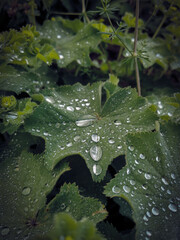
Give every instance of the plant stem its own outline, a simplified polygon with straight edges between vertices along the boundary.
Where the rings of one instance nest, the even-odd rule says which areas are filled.
[[[119,50],[118,57],[117,56],[117,61],[119,61],[121,57],[124,47],[122,45]],[[125,36],[128,32],[128,27],[125,32]]]
[[[136,0],[136,22],[135,29],[134,50],[133,54],[135,61],[135,65],[136,77],[136,81],[137,85],[138,95],[141,96],[141,91],[140,80],[139,71],[137,57],[137,48],[138,32],[138,27],[139,11],[139,0]]]
[[[167,18],[169,11],[173,5],[173,2],[175,1],[172,1],[167,11],[164,15],[164,16],[161,21],[153,36],[152,39],[155,39],[160,30]]]
[[[105,6],[102,0],[101,1],[104,11],[105,12],[107,17],[112,29],[114,34],[119,40],[122,44],[125,49],[130,53],[131,56],[132,54],[132,52],[130,50],[122,40],[120,36],[117,34],[115,29],[110,18]]]
[[[87,15],[86,10],[85,4],[85,0],[82,0],[82,13],[84,16],[87,22],[90,23],[90,21]]]

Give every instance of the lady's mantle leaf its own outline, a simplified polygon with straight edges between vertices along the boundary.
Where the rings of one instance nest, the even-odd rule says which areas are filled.
[[[111,197],[116,196],[125,198],[132,205],[134,212],[134,218],[137,228],[136,239],[178,239],[180,222],[180,215],[178,207],[180,199],[180,191],[179,193],[180,185],[180,149],[179,145],[180,141],[179,126],[169,124],[161,127],[161,132],[134,134],[136,135],[128,135],[127,140],[127,164],[106,187],[105,190],[106,195]]]
[[[50,170],[62,159],[67,156],[75,154],[80,154],[85,160],[87,165],[90,170],[93,177],[96,181],[102,180],[105,175],[108,166],[114,158],[125,153],[125,135],[130,132],[137,132],[146,131],[154,129],[154,123],[157,118],[155,114],[151,112],[145,99],[138,96],[134,89],[126,88],[118,90],[108,98],[103,107],[101,105],[101,97],[102,83],[99,82],[91,85],[83,86],[79,83],[72,86],[65,86],[55,90],[44,92],[45,100],[25,122],[25,129],[32,134],[44,138],[46,143],[45,159],[45,163]]]
[[[96,199],[81,196],[79,193],[78,187],[74,184],[66,184],[61,187],[59,195],[58,193],[55,198],[47,205],[45,209],[45,213],[48,212],[48,214],[54,214],[58,212],[62,212],[64,211],[69,213],[78,221],[85,219],[91,220],[92,222],[96,224],[104,219],[107,215],[107,211],[105,210],[103,205]]]
[[[101,40],[101,36],[97,33],[99,32],[90,25],[92,24],[84,25],[80,21],[76,20],[76,25],[79,21],[79,26],[76,30],[72,30],[69,26],[70,24],[70,20],[65,20],[59,17],[50,21],[50,20],[45,21],[43,26],[40,29],[40,34],[42,38],[42,41],[47,41],[51,43],[55,48],[56,52],[58,52],[60,60],[57,61],[60,67],[65,67],[74,60],[81,65],[88,67],[91,63],[90,56],[89,58],[90,49],[96,49]],[[75,35],[74,31],[78,31]],[[71,22],[74,24],[74,21]]]
[[[77,221],[70,215],[66,213],[60,213],[55,216],[54,220],[54,224],[55,226],[54,230],[50,232],[47,236],[37,238],[37,240],[53,240],[58,239],[77,240],[85,240],[83,239],[90,240],[101,240],[105,239],[101,237],[101,236],[97,231],[93,223],[89,220],[85,219],[81,221]]]
[[[43,219],[38,219],[38,211],[45,205],[46,199],[46,195],[51,191],[57,180],[61,176],[63,172],[69,170],[67,164],[64,164],[54,170],[50,172],[44,167],[42,156],[38,155],[34,156],[30,153],[24,152],[20,155],[13,158],[10,150],[8,158],[8,154],[3,151],[3,155],[0,156],[1,163],[0,172],[1,189],[0,204],[0,210],[1,222],[0,235],[2,240],[8,240],[16,239],[20,240],[25,239],[34,239],[33,237],[38,233],[42,234],[51,228],[51,224]]]

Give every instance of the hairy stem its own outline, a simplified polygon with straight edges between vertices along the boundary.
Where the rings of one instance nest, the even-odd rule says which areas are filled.
[[[87,15],[86,11],[85,0],[82,0],[82,13],[84,16],[87,22],[90,23],[90,21]]]
[[[105,5],[104,4],[102,0],[101,1],[104,11],[105,12],[109,22],[111,26],[112,30],[114,34],[119,40],[122,44],[125,49],[130,53],[131,56],[132,54],[132,52],[131,51],[122,40],[120,36],[117,34],[115,29],[110,18]]]
[[[141,91],[140,80],[139,71],[137,57],[137,48],[138,32],[138,27],[139,11],[139,0],[136,0],[136,20],[135,29],[134,50],[133,54],[135,61],[135,65],[136,77],[136,81],[137,85],[138,95],[141,96]]]

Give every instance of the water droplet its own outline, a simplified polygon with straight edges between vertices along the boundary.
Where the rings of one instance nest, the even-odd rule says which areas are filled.
[[[67,106],[66,110],[67,109],[69,111],[74,112],[74,107],[70,106]]]
[[[131,192],[130,191],[130,188],[127,186],[123,186],[123,190],[127,193]]]
[[[102,156],[102,150],[100,146],[92,146],[90,149],[90,156],[91,156],[93,160],[98,161],[99,161]]]
[[[97,142],[99,142],[100,138],[101,137],[96,134],[93,134],[91,137],[92,141]]]
[[[50,97],[45,97],[45,100],[50,103],[53,104],[54,103],[54,99],[53,99]]]
[[[174,179],[175,179],[175,174],[173,173],[171,173],[171,178]]]
[[[1,231],[1,235],[4,236],[8,235],[8,234],[10,231],[11,230],[7,227],[4,227]]]
[[[65,58],[64,57],[64,56],[60,54],[59,57],[61,59]]]
[[[119,149],[121,149],[123,147],[120,145],[116,147]]]
[[[56,123],[55,126],[57,128],[61,127],[60,126],[60,123]]]
[[[23,187],[22,194],[26,196],[30,194],[31,190],[29,187],[25,187],[24,189]]]
[[[135,185],[135,181],[134,180],[130,180],[130,183],[131,185]]]
[[[102,167],[99,165],[95,165],[97,164],[93,165],[93,173],[96,175],[100,175],[102,171]]]
[[[43,133],[44,136],[48,136],[48,133],[46,132]]]
[[[139,156],[141,159],[145,159],[145,156],[142,154],[141,154]]]
[[[130,173],[130,169],[128,167],[127,169],[127,175],[131,174]]]
[[[177,212],[177,208],[176,205],[175,205],[171,203],[168,205],[168,208],[173,212]]]
[[[162,178],[162,182],[166,185],[168,185],[168,183],[165,178]]]
[[[150,236],[148,237],[152,236],[151,232],[150,231],[146,231],[147,236]]]
[[[57,35],[57,39],[60,39],[61,37],[61,35]]]
[[[131,152],[132,150],[133,152],[134,148],[133,146],[129,146],[128,148]]]
[[[159,216],[159,210],[155,207],[153,207],[152,210],[153,215],[157,216],[158,214]]]
[[[160,161],[158,155],[156,158],[157,163],[158,162]]]
[[[71,141],[70,143],[67,143],[66,145],[67,147],[71,147],[72,145]]]
[[[119,193],[120,192],[120,188],[116,186],[113,186],[112,188],[112,192],[115,193]]]
[[[118,126],[122,124],[121,123],[119,120],[115,120],[114,123],[117,127]]]
[[[76,121],[76,125],[80,127],[83,127],[92,125],[96,119],[94,116],[90,115],[86,115],[80,118],[80,119]]]
[[[75,136],[74,139],[75,142],[80,140],[80,136]]]
[[[66,206],[63,202],[61,205],[61,209],[65,209]]]
[[[113,139],[109,139],[108,141],[111,145],[112,144],[115,142]]]
[[[144,174],[146,175],[144,175],[147,180],[150,180],[151,179],[151,175],[147,173]]]

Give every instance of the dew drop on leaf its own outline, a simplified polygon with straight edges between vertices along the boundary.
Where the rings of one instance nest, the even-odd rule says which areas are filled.
[[[157,155],[156,160],[158,163],[159,161],[159,157]]]
[[[158,214],[159,216],[159,210],[155,207],[153,207],[152,210],[153,215],[157,216]]]
[[[94,161],[99,161],[101,159],[102,155],[102,150],[100,146],[92,146],[90,149],[90,155]]]
[[[119,193],[120,192],[120,188],[116,186],[113,186],[112,188],[112,192],[115,193]]]
[[[8,234],[10,231],[11,230],[7,227],[4,227],[1,231],[1,235],[4,236],[8,235]]]
[[[130,180],[130,183],[131,185],[135,185],[135,181],[134,180]]]
[[[80,140],[80,136],[75,136],[74,139],[75,143],[76,142]]]
[[[151,179],[151,175],[147,173],[144,174],[146,175],[144,175],[147,180],[150,180]]]
[[[139,156],[141,159],[145,159],[145,156],[142,154],[141,154]]]
[[[175,179],[175,174],[173,173],[171,173],[171,178],[174,179]]]
[[[80,118],[80,119],[76,121],[76,125],[80,127],[83,127],[92,125],[96,119],[94,116],[88,115],[84,115],[84,116]]]
[[[168,205],[168,208],[173,212],[177,212],[177,208],[176,205],[175,205],[171,203]]]
[[[146,231],[147,236],[149,237],[153,236],[152,235],[150,231]]]
[[[115,120],[114,123],[117,127],[118,126],[122,124],[119,120]]]
[[[30,194],[31,190],[29,187],[25,187],[22,191],[22,195],[26,196]]]
[[[130,151],[134,151],[134,147],[133,146],[129,146],[128,148]]]
[[[168,183],[166,179],[164,178],[162,178],[162,182],[166,185],[168,185]]]
[[[128,186],[124,185],[123,188],[123,190],[127,193],[131,192],[130,191],[130,188]]]
[[[66,109],[71,112],[74,112],[74,107],[70,106],[66,106],[68,107]]]
[[[115,142],[113,139],[109,139],[108,141],[111,145],[112,144]]]
[[[93,167],[93,173],[96,175],[100,175],[102,171],[102,167],[99,165],[94,164]]]
[[[53,99],[49,97],[45,97],[45,100],[49,103],[53,104],[54,102],[54,100]]]
[[[98,134],[93,134],[91,137],[92,141],[97,142],[101,141],[100,140],[100,136],[96,135]]]

